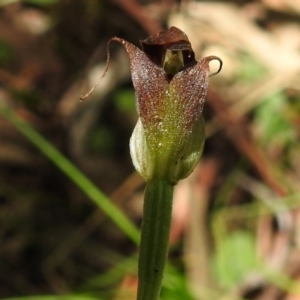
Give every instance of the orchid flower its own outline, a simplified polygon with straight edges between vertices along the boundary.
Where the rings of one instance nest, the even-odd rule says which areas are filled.
[[[173,193],[174,185],[180,180],[187,177],[194,169],[201,156],[205,138],[205,130],[202,112],[208,85],[209,77],[220,72],[222,65],[221,59],[216,56],[209,56],[197,61],[193,50],[187,36],[179,29],[175,27],[151,36],[141,42],[142,50],[123,39],[115,37],[109,41],[107,66],[104,75],[107,71],[109,59],[109,46],[112,41],[120,42],[125,48],[129,56],[132,80],[135,90],[137,110],[139,118],[130,140],[130,151],[133,163],[136,169],[146,180],[146,186],[144,202],[144,215],[142,227],[139,261],[139,282],[137,300],[155,300],[159,299],[164,269],[168,251],[168,243],[171,219]],[[210,74],[209,63],[213,60],[218,60],[220,64],[219,69],[214,73]]]

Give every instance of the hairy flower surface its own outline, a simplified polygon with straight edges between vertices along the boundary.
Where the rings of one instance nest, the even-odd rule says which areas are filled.
[[[209,76],[216,74],[221,70],[222,62],[217,56],[209,56],[197,61],[187,36],[175,26],[167,30],[151,36],[141,42],[143,50],[124,40],[117,37],[113,38],[109,41],[108,48],[111,41],[116,41],[123,44],[129,56],[132,80],[135,90],[137,107],[139,118],[130,141],[130,150],[133,163],[137,171],[147,180],[159,179],[174,184],[186,177],[192,172],[198,162],[202,152],[205,138],[204,123],[202,116],[202,111],[208,87]],[[209,74],[209,63],[213,60],[217,60],[221,63],[217,73]]]
[[[129,55],[133,85],[135,89],[138,113],[140,118],[132,135],[130,145],[132,159],[137,170],[146,180],[157,179],[164,179],[173,184],[189,175],[197,164],[202,153],[205,135],[202,111],[208,86],[209,70],[209,61],[216,59],[220,62],[220,71],[222,63],[218,57],[210,56],[197,61],[187,36],[180,30],[172,26],[169,30],[161,32],[141,42],[144,51],[123,40],[119,40],[125,47]]]

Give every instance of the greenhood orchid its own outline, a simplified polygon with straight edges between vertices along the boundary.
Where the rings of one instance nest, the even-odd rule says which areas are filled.
[[[137,300],[155,300],[159,298],[165,263],[167,258],[169,236],[171,220],[173,192],[174,186],[179,180],[185,178],[193,171],[201,156],[205,138],[204,122],[202,116],[202,111],[208,87],[209,77],[220,72],[222,65],[221,59],[215,56],[209,56],[197,61],[188,38],[182,31],[175,27],[151,36],[141,42],[142,50],[122,39],[117,37],[112,38],[108,44],[108,54],[106,70],[100,79],[106,74],[110,57],[109,52],[109,46],[112,41],[117,41],[124,46],[129,56],[132,80],[135,89],[137,109],[139,118],[130,140],[130,150],[133,163],[136,169],[145,179],[147,183],[145,191],[144,206],[144,214],[140,246]],[[218,60],[220,64],[218,71],[210,74],[209,63],[213,60]],[[92,92],[97,83],[88,94],[82,97],[83,100]]]
[[[171,27],[170,29],[149,37],[141,42],[144,51],[123,40],[116,38],[112,39],[122,43],[125,47],[129,56],[130,62],[132,79],[136,94],[136,99],[139,119],[130,141],[130,149],[133,162],[136,169],[146,180],[162,179],[174,184],[186,177],[191,173],[198,162],[201,155],[204,143],[204,124],[202,116],[202,110],[208,86],[209,70],[209,61],[214,60],[220,61],[220,68],[215,74],[219,72],[222,66],[222,62],[217,56],[210,56],[197,61],[188,38],[182,31],[175,27]]]
[[[195,60],[195,55],[187,36],[179,29],[174,27],[151,36],[141,42],[142,50],[123,39],[115,37],[108,42],[108,56],[106,70],[102,77],[106,74],[110,57],[109,52],[109,46],[112,41],[120,42],[125,48],[129,56],[132,80],[135,89],[137,109],[139,118],[130,141],[130,150],[133,163],[136,169],[146,180],[161,179],[165,180],[172,184],[176,184],[179,180],[187,177],[194,169],[202,153],[204,142],[204,124],[202,116],[202,111],[208,87],[208,78],[220,72],[222,65],[221,59],[216,56],[210,56],[203,58],[199,61]],[[209,62],[213,60],[218,60],[220,64],[218,71],[209,75]],[[87,97],[89,93],[81,99]]]

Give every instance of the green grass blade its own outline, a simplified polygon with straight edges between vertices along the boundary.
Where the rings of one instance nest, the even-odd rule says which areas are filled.
[[[111,202],[109,198],[102,193],[95,184],[90,181],[82,172],[63,155],[28,123],[16,115],[14,111],[8,107],[0,103],[0,114],[5,118],[20,132],[29,140],[49,159],[66,175],[100,208],[111,218],[114,222],[133,242],[138,243],[139,239],[139,231],[133,223]]]

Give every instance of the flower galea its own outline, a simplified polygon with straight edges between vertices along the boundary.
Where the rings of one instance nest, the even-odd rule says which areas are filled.
[[[143,51],[123,40],[121,41],[128,53],[130,61],[132,79],[136,94],[136,99],[139,118],[130,141],[130,149],[133,162],[136,169],[146,180],[163,179],[173,184],[189,175],[197,164],[202,153],[205,137],[202,110],[208,86],[209,70],[209,62],[217,59],[220,63],[219,69],[215,74],[221,70],[222,62],[217,56],[208,56],[199,61],[195,61],[195,54],[187,37],[182,31],[175,27],[168,29],[141,41]]]
[[[115,37],[109,41],[108,48],[111,41],[116,41],[124,45],[129,56],[132,80],[135,89],[137,109],[139,118],[130,141],[130,150],[133,163],[136,169],[146,180],[164,180],[175,185],[179,180],[188,176],[193,170],[198,162],[202,152],[205,138],[204,123],[202,116],[202,111],[207,90],[209,76],[219,73],[222,67],[222,60],[215,56],[209,56],[197,61],[193,50],[187,36],[179,29],[175,27],[171,28],[151,36],[141,42],[142,50],[121,38]],[[220,64],[219,71],[209,75],[209,63],[213,60],[218,60]]]

